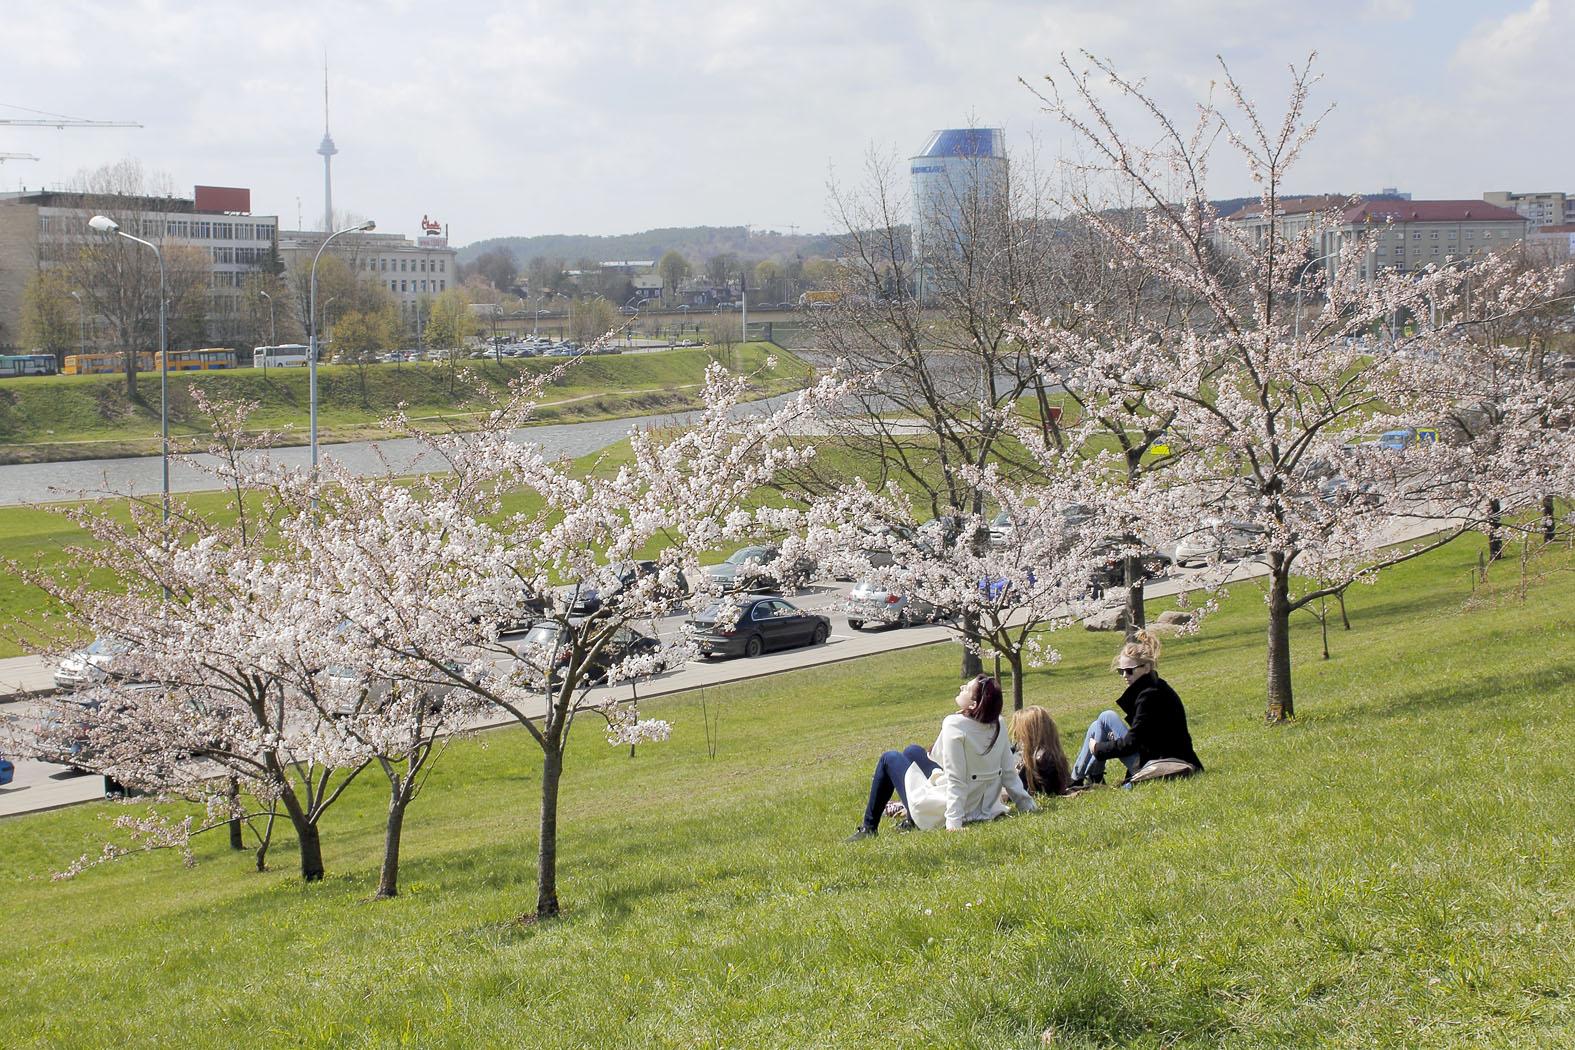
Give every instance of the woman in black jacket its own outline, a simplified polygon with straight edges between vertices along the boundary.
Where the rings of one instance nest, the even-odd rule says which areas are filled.
[[[1127,767],[1129,782],[1142,766],[1159,758],[1188,762],[1199,773],[1204,768],[1193,747],[1183,706],[1175,690],[1157,674],[1160,641],[1147,631],[1141,631],[1118,652],[1114,667],[1128,685],[1117,703],[1120,714],[1107,709],[1091,724],[1072,768],[1073,786],[1103,783],[1106,761],[1119,758]]]

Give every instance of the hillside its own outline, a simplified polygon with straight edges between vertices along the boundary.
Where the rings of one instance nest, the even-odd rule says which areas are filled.
[[[700,261],[718,254],[732,253],[745,262],[799,256],[835,256],[835,238],[828,234],[787,234],[765,231],[752,233],[745,227],[704,227],[660,228],[630,234],[602,236],[564,234],[500,237],[477,241],[458,250],[459,262],[469,263],[486,250],[501,247],[512,251],[521,267],[534,258],[562,259],[571,262],[582,259],[607,260],[657,260],[668,250],[678,251],[692,261]]]

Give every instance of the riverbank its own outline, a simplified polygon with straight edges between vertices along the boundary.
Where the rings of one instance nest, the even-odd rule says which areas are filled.
[[[27,377],[0,382],[0,465],[118,459],[159,453],[159,378],[155,372],[139,377],[138,398],[127,397],[124,376]],[[727,349],[696,348],[586,357],[547,390],[535,418],[542,424],[582,422],[686,411],[697,407],[705,368],[717,359],[738,371],[756,373],[763,397],[803,386],[811,366],[767,343],[750,343]],[[495,391],[520,375],[538,374],[563,364],[562,359],[468,360],[456,368],[436,363],[383,364],[370,366],[323,365],[318,375],[320,445],[378,438],[378,422],[401,405],[416,426],[446,428],[462,422],[476,407],[474,387],[465,383],[460,372],[468,370]],[[189,391],[195,382],[212,395],[258,401],[253,421],[259,428],[285,429],[280,445],[306,445],[309,409],[308,377],[305,370],[238,370],[170,375],[170,428],[175,437],[199,437],[206,431]],[[771,354],[776,354],[776,368],[764,368]]]

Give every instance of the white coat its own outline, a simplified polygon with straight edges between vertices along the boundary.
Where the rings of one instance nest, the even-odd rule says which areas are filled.
[[[1023,786],[1004,726],[982,724],[959,713],[945,718],[929,757],[940,766],[926,778],[917,762],[909,766],[905,776],[904,787],[910,819],[921,829],[932,830],[944,824],[948,829],[960,829],[965,823],[993,819],[1007,811],[1000,798],[1003,787],[1022,813],[1035,811],[1038,807]]]

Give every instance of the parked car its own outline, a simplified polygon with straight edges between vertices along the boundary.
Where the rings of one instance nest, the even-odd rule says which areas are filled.
[[[889,626],[905,626],[936,621],[941,612],[931,603],[892,590],[887,586],[864,580],[856,584],[843,601],[850,629],[857,630],[869,624],[879,623]]]
[[[756,656],[767,650],[821,644],[829,638],[831,627],[829,617],[804,611],[784,599],[771,596],[748,596],[729,602],[737,611],[737,618],[730,623],[724,620],[722,603],[713,604],[699,615],[685,623],[686,632],[695,640],[703,657],[730,655]]]
[[[814,566],[807,563],[788,564],[783,562],[780,550],[773,546],[750,546],[738,550],[722,563],[704,567],[707,577],[726,591],[778,590],[784,580],[792,582],[807,580],[814,575]]]
[[[1266,538],[1262,529],[1249,523],[1232,522],[1217,518],[1205,519],[1200,527],[1182,537],[1177,544],[1174,561],[1177,566],[1202,565],[1215,560],[1234,560],[1262,552],[1266,547]]]
[[[894,542],[912,546],[916,543],[917,537],[913,530],[901,525],[878,524],[869,529],[859,552],[862,562],[872,569],[889,567],[895,564],[895,558],[891,548]],[[854,577],[851,573],[836,576],[837,579],[852,582]],[[852,559],[849,566],[858,564],[858,559]]]
[[[1007,512],[1001,511],[992,521],[989,528],[991,546],[1001,547],[1008,546],[1013,542],[1015,532],[1015,524]]]
[[[1093,569],[1090,580],[1091,590],[1097,596],[1108,587],[1125,587],[1125,568],[1124,543],[1120,538],[1111,537],[1101,543],[1096,553],[1103,556],[1103,561]],[[1171,568],[1172,558],[1156,548],[1143,544],[1137,553],[1141,579],[1145,581],[1162,576]]]
[[[52,677],[56,688],[66,690],[79,689],[100,683],[115,673],[114,666],[117,659],[130,651],[131,645],[126,640],[105,636],[98,636],[88,646],[65,658]]]
[[[1326,503],[1335,504],[1351,504],[1371,507],[1376,506],[1381,502],[1380,490],[1374,483],[1367,481],[1356,483],[1341,475],[1327,477],[1319,486],[1318,497]]]
[[[615,601],[620,593],[641,579],[662,572],[660,563],[653,560],[640,560],[608,566],[601,579],[589,579],[558,588],[558,603],[570,616],[587,616],[598,611],[607,602]],[[670,606],[689,593],[689,583],[682,573],[678,571],[675,585],[664,594]]]
[[[521,658],[527,669],[527,677],[540,684],[561,681],[572,655],[571,647],[566,641],[559,644],[564,624],[559,621],[544,620],[535,623],[520,641],[520,648],[540,655],[531,659]],[[629,658],[655,652],[661,648],[660,641],[626,626],[617,628],[613,637],[586,665],[584,672],[592,682],[604,682],[612,667]],[[572,629],[577,629],[582,620],[574,619],[568,621]]]
[[[537,620],[546,615],[548,602],[545,596],[522,587],[513,608],[500,615],[498,627],[499,634],[511,634],[526,630]]]

